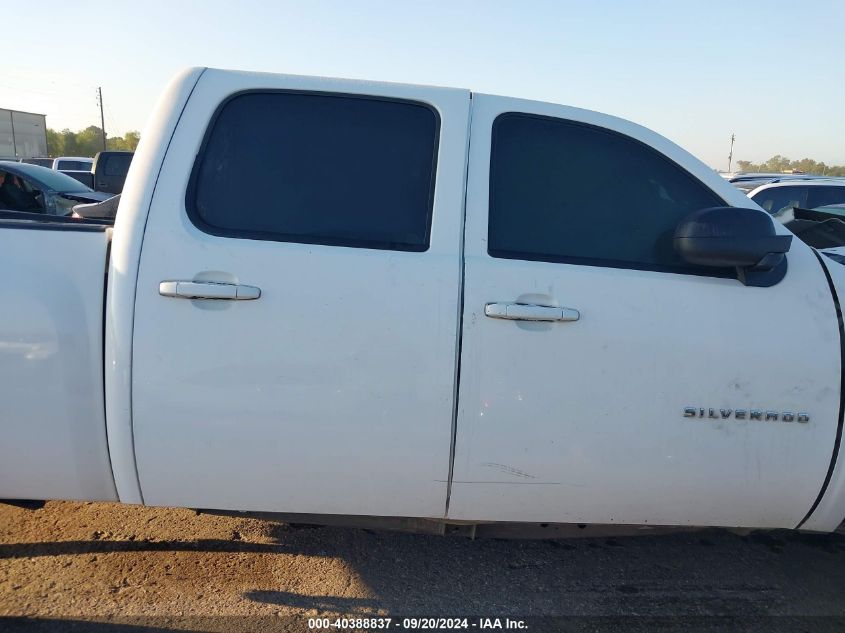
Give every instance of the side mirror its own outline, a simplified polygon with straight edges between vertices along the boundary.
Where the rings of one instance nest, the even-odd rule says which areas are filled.
[[[786,253],[790,250],[792,235],[777,235],[771,217],[761,210],[730,207],[713,207],[696,211],[685,217],[677,227],[674,234],[674,244],[676,251],[685,262],[698,266],[726,268],[731,267],[736,268],[738,280],[749,286],[769,287],[778,283],[784,278],[787,268]]]

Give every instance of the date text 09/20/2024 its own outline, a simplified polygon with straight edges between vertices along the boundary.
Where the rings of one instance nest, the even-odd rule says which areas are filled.
[[[363,629],[380,630],[394,629],[409,630],[441,630],[446,629],[467,630],[471,629],[486,630],[524,630],[528,628],[524,620],[505,618],[446,618],[424,617],[419,618],[409,617],[400,618],[382,617],[373,617],[369,618],[308,618],[308,630],[359,630]]]

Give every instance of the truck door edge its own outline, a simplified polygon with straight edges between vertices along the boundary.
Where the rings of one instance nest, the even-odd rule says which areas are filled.
[[[826,260],[818,251],[814,251],[828,283],[838,322],[840,354],[840,374],[839,378],[840,396],[836,436],[827,473],[819,492],[804,518],[797,524],[796,529],[824,531],[833,531],[845,518],[845,467],[839,457],[845,414],[845,327],[839,295],[836,289],[845,290],[845,267]]]
[[[187,68],[175,77],[159,99],[145,128],[128,174],[115,223],[110,259],[105,316],[105,392],[107,439],[114,481],[120,501],[124,503],[143,504],[135,457],[132,421],[132,353],[136,288],[140,256],[148,213],[164,159],[182,114],[205,68]]]

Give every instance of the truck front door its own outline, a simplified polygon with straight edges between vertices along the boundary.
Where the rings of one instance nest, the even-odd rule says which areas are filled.
[[[457,342],[463,193],[470,98],[465,91],[254,74],[207,71],[194,89],[167,152],[153,198],[143,244],[137,288],[133,369],[133,428],[141,492],[147,504],[287,512],[438,517],[444,514],[449,466]]]
[[[696,160],[665,139],[625,121],[572,108],[474,95],[467,204],[465,301],[456,450],[449,514],[450,518],[548,522],[795,527],[813,504],[825,479],[836,440],[839,403],[840,348],[836,313],[823,270],[812,250],[795,238],[788,256],[788,273],[780,283],[768,288],[744,286],[730,270],[694,269],[680,261],[672,247],[673,228],[689,212],[712,206],[754,207],[753,203]],[[557,320],[536,323],[538,316]]]

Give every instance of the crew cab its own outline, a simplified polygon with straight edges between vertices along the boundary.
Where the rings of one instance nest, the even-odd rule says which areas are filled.
[[[179,73],[160,98],[132,162],[113,228],[99,220],[0,219],[0,261],[4,312],[0,335],[0,498],[81,499],[204,509],[356,517],[405,517],[452,523],[745,527],[833,531],[845,516],[845,460],[840,458],[843,412],[843,329],[839,299],[845,295],[845,267],[802,242],[724,179],[680,147],[647,129],[615,117],[576,108],[453,89],[197,68]]]

